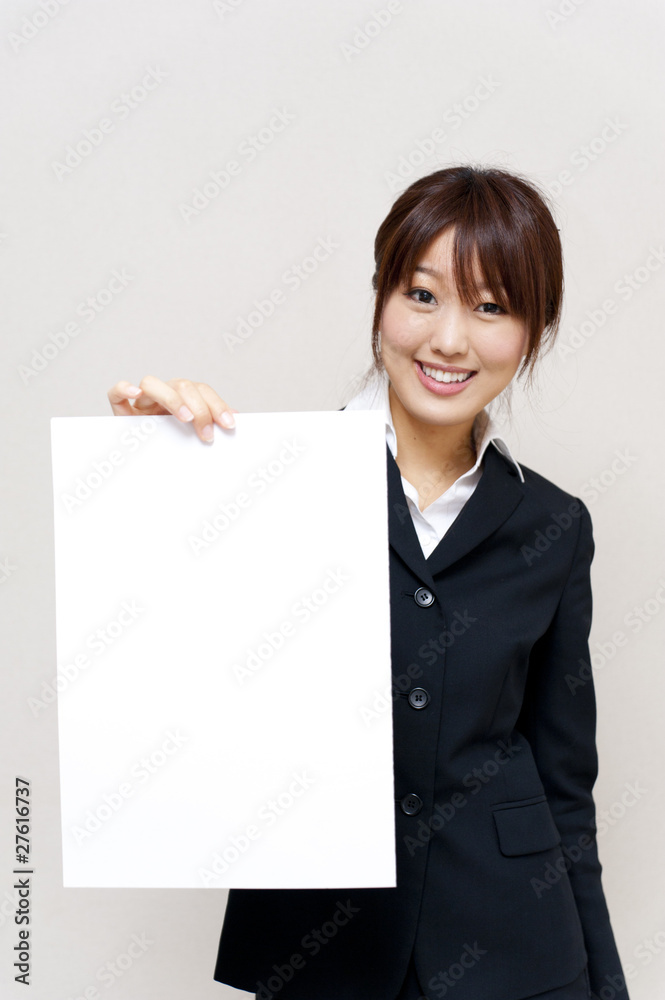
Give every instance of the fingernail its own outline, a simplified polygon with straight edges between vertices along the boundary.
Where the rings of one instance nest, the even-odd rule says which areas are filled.
[[[128,393],[132,395],[137,395],[141,393],[142,389],[138,387],[134,386],[130,386],[128,390]]]
[[[229,411],[224,411],[220,418],[222,425],[228,428],[233,428],[235,425],[235,421],[232,415]]]
[[[178,409],[178,415],[182,420],[186,421],[190,421],[194,419],[194,415],[189,409],[189,408],[184,405]]]
[[[214,431],[212,425],[206,425],[203,429],[201,433],[202,438],[206,441],[212,441],[214,437]]]

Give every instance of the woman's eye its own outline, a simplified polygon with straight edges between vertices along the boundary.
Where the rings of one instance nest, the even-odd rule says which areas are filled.
[[[485,302],[480,304],[477,308],[489,315],[497,315],[504,314],[505,310],[504,310],[497,304],[493,302]]]
[[[408,297],[411,297],[415,301],[424,304],[432,304],[434,297],[432,293],[425,289],[419,288],[415,288],[406,293]],[[420,296],[430,297],[428,298],[421,298]]]

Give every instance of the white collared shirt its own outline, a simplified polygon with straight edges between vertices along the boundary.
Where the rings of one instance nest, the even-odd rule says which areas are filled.
[[[491,441],[514,465],[522,482],[524,478],[521,468],[511,453],[507,444],[499,433],[497,426],[485,409],[476,417],[473,428],[477,459],[473,467],[463,474],[439,497],[421,511],[418,505],[418,492],[410,482],[401,475],[401,482],[417,535],[426,559],[433,551],[474,491],[482,475],[482,458]],[[355,395],[346,405],[346,410],[367,409],[383,409],[386,419],[386,440],[395,460],[397,456],[397,441],[390,407],[388,378],[385,374],[376,377]]]

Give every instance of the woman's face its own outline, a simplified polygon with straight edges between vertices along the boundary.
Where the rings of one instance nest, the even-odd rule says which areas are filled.
[[[526,325],[493,303],[490,291],[480,291],[477,302],[467,307],[460,299],[453,281],[451,252],[454,233],[451,228],[435,238],[419,260],[411,285],[395,288],[386,301],[381,320],[381,354],[394,394],[411,417],[426,424],[445,425],[471,424],[475,416],[508,385],[515,374],[527,348]]]

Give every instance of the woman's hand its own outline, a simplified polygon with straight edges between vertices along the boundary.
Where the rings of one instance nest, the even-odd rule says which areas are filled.
[[[239,411],[233,409],[206,384],[185,379],[175,379],[165,382],[153,376],[145,376],[138,387],[126,381],[117,382],[107,393],[114,414],[124,416],[142,414],[154,415],[171,414],[183,422],[193,422],[198,436],[203,442],[212,443],[214,438],[213,422],[226,429],[234,427],[235,423],[232,414]]]

